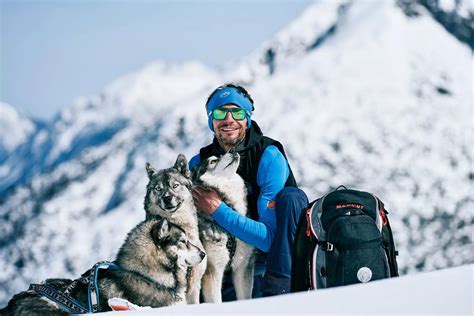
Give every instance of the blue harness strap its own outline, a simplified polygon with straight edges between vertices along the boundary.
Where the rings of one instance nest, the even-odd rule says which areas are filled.
[[[40,295],[44,296],[48,298],[56,303],[69,312],[74,313],[78,313],[82,314],[84,313],[88,313],[88,311],[84,306],[77,302],[73,299],[65,295],[59,291],[45,284],[30,284],[29,291],[33,291]]]
[[[47,284],[31,284],[28,291],[33,291],[50,299],[66,310],[71,313],[78,313],[82,314],[87,313],[94,313],[98,312],[98,307],[100,303],[99,298],[100,294],[98,284],[98,273],[100,269],[108,269],[117,270],[121,267],[113,262],[102,261],[97,263],[88,271],[88,275],[80,277],[81,278],[75,280],[68,286],[64,292],[58,290]],[[88,304],[87,308],[69,296],[71,292],[76,286],[80,282],[87,285],[88,289]]]
[[[98,307],[100,303],[99,298],[100,297],[99,288],[97,282],[98,273],[99,269],[110,269],[117,270],[121,268],[118,265],[112,262],[102,261],[97,263],[91,268],[89,276],[88,293],[88,303],[90,312],[95,313],[98,311]]]

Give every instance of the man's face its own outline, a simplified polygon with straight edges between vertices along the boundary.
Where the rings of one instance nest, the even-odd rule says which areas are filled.
[[[234,119],[233,118],[230,112],[228,112],[224,120],[217,120],[213,119],[213,123],[214,131],[216,137],[223,149],[227,151],[231,148],[235,147],[239,143],[245,138],[246,129],[247,123],[247,117],[243,120],[239,121]],[[235,105],[230,104],[220,107],[223,108],[239,108]]]

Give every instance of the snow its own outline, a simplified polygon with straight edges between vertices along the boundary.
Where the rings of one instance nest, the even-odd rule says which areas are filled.
[[[53,162],[63,153],[70,151],[74,145],[74,140],[81,136],[85,131],[112,125],[117,121],[124,120],[131,124],[146,127],[156,123],[157,117],[175,111],[178,104],[183,104],[185,100],[194,98],[218,84],[217,73],[198,62],[189,62],[181,64],[172,64],[161,61],[157,61],[136,72],[123,76],[106,86],[100,97],[78,97],[72,107],[63,111],[54,126],[58,137],[55,147],[49,155],[49,161]]]
[[[128,312],[127,315],[138,315],[157,314],[162,315],[185,314],[220,314],[249,315],[281,314],[285,315],[306,314],[326,314],[330,315],[339,314],[353,315],[357,314],[372,315],[386,314],[395,315],[425,314],[472,315],[473,311],[473,273],[474,265],[471,265],[425,273],[342,287],[308,292],[292,293],[280,296],[242,301],[217,304],[183,305]],[[119,314],[123,312],[110,312],[106,315]]]
[[[13,151],[18,145],[23,143],[27,138],[34,130],[35,126],[33,122],[25,116],[21,114],[14,108],[10,105],[0,101],[0,135],[3,135],[0,139],[0,159],[1,157],[1,149],[9,151]]]
[[[444,11],[450,13],[454,11],[458,13],[461,17],[465,18],[469,18],[469,15],[472,14],[473,8],[474,5],[472,1],[466,0],[439,0],[439,7]]]

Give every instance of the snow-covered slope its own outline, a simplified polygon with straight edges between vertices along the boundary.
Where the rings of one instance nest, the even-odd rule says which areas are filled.
[[[362,284],[309,292],[295,293],[280,296],[219,304],[209,304],[176,306],[130,312],[126,314],[131,316],[135,315],[206,314],[258,315],[271,314],[296,315],[303,314],[326,314],[330,315],[339,314],[348,315],[387,314],[391,315],[404,314],[422,314],[473,315],[473,265],[463,266],[439,271],[408,276]],[[120,315],[121,312],[110,312],[105,315]]]
[[[7,158],[10,155],[17,149],[17,147],[26,142],[27,138],[34,132],[36,128],[35,123],[25,116],[16,111],[11,105],[1,102],[0,103],[0,135],[3,135],[0,138],[0,163],[3,163]],[[2,175],[3,167],[0,171],[0,176]]]
[[[242,60],[215,70],[194,62],[174,66],[160,61],[111,83],[100,96],[78,98],[72,107],[58,114],[54,120],[40,127],[1,162],[0,195],[0,304],[15,292],[26,288],[27,284],[53,276],[76,277],[99,260],[113,259],[128,230],[144,218],[143,203],[146,181],[145,162],[149,161],[157,168],[170,167],[179,152],[191,156],[213,137],[207,127],[204,104],[208,94],[218,85],[230,80],[245,83],[256,103],[255,119],[267,135],[278,139],[284,144],[297,179],[312,201],[339,184],[376,193],[389,208],[396,242],[400,252],[399,262],[402,273],[454,266],[474,261],[472,245],[473,205],[472,185],[474,180],[473,159],[472,51],[444,28],[423,5],[414,5],[419,15],[407,15],[399,1],[375,1],[318,1],[289,26]]]
[[[0,103],[0,132],[2,136],[0,139],[0,151],[11,152],[19,145],[25,142],[28,135],[34,131],[35,127],[34,123],[26,117],[17,112],[11,105],[1,102]]]
[[[18,111],[10,105],[0,101],[0,191],[0,202],[3,197],[3,192],[9,184],[23,182],[28,176],[25,168],[27,164],[36,162],[30,160],[28,163],[29,157],[23,155],[25,149],[30,147],[32,140],[41,128],[42,124],[34,121]]]

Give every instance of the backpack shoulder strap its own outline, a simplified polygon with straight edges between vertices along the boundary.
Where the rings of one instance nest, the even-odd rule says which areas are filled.
[[[389,264],[390,270],[390,276],[393,277],[399,276],[397,260],[398,252],[395,247],[392,230],[388,218],[388,212],[385,208],[383,202],[377,198],[380,206],[380,214],[382,218],[383,224],[381,233],[382,233],[383,246],[386,253]]]

